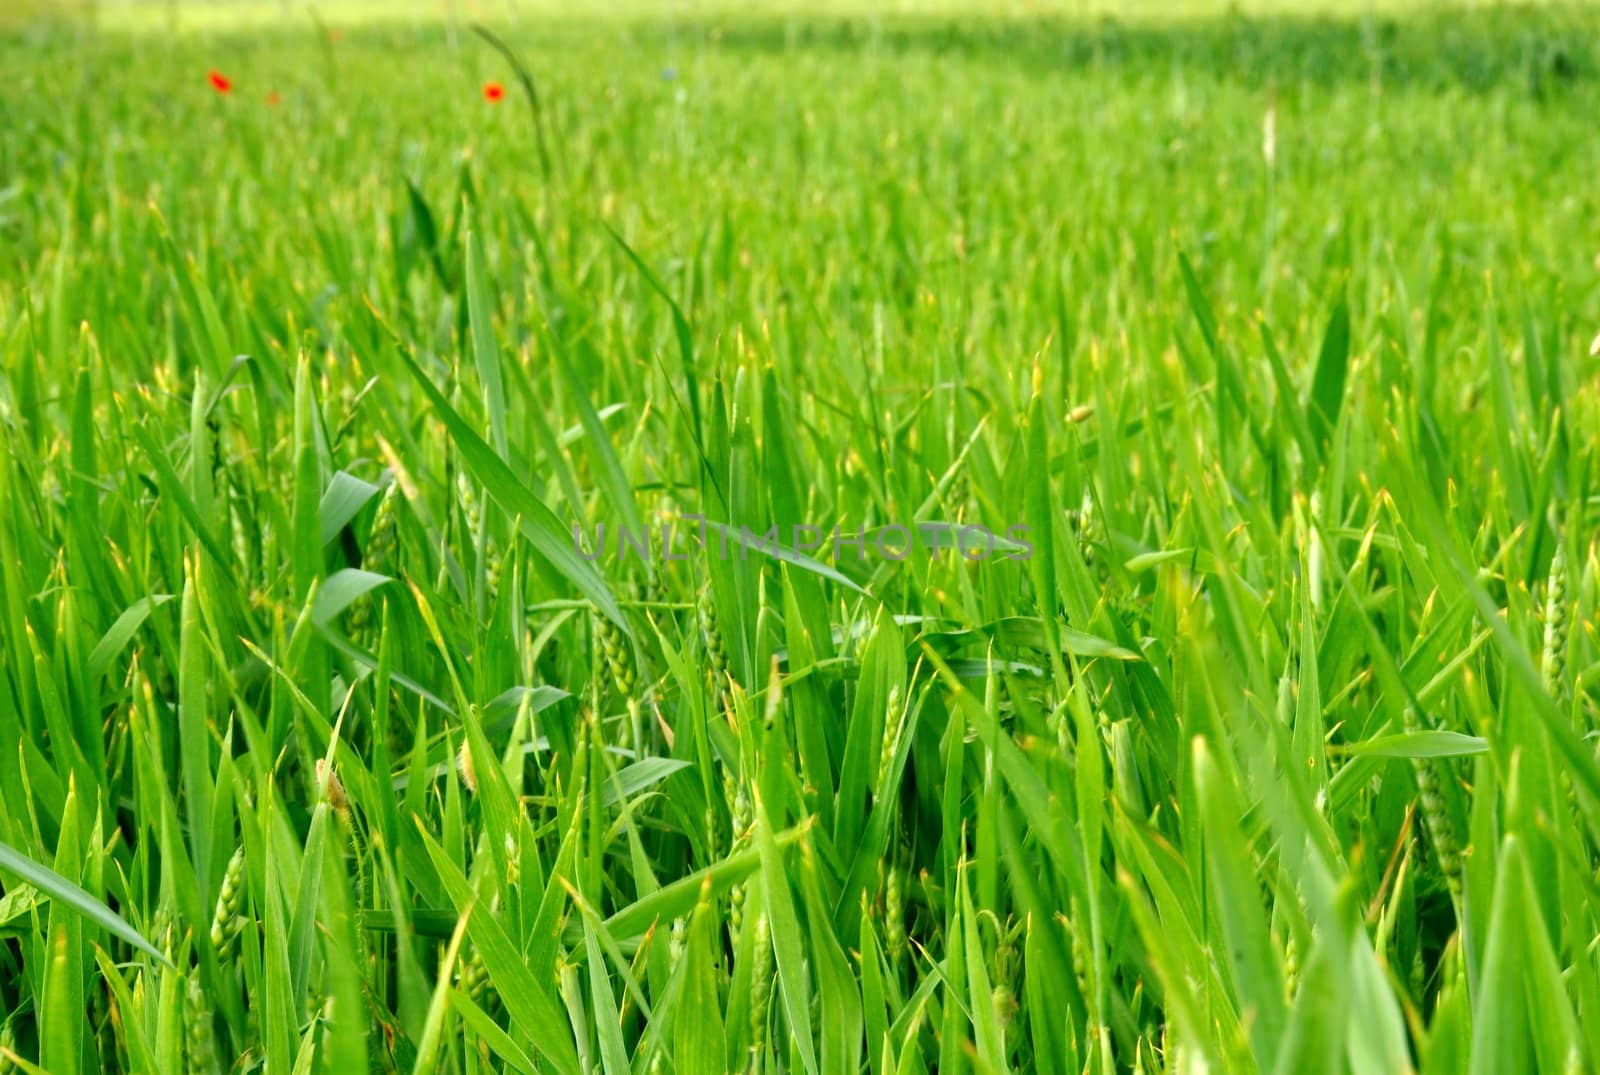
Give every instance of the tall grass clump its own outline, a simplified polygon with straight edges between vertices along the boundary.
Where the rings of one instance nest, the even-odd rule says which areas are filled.
[[[0,1066],[14,1071],[695,1073],[1583,1072],[1600,1065],[1600,628],[1596,622],[1600,197],[1600,23],[1582,6],[1185,10],[1166,19],[924,3],[894,15],[843,5],[557,14],[536,5],[415,13],[102,3],[92,16],[0,26]]]

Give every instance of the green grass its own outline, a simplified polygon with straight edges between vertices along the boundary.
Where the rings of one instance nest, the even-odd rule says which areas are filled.
[[[1600,300],[1600,15],[1574,7],[1204,13],[1175,22],[1031,8],[735,15],[645,5],[598,19],[483,9],[538,89],[537,112],[510,62],[459,20],[104,4],[98,25],[57,18],[0,33],[0,1026],[1,1066],[52,1071],[872,1072],[1581,1072],[1600,1066],[1600,551],[1596,548]],[[802,522],[852,531],[934,520],[1031,529],[1032,558],[715,555],[644,564],[574,555],[571,528],[664,523],[688,514],[755,531]]]

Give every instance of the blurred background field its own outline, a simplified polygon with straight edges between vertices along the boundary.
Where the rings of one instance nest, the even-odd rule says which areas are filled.
[[[1175,0],[1166,4],[1152,0],[824,0],[753,0],[747,4],[721,0],[626,0],[605,4],[564,3],[559,0],[329,0],[314,4],[301,0],[9,0],[9,11],[16,17],[91,17],[105,27],[179,27],[187,29],[269,26],[314,12],[325,21],[342,23],[434,21],[456,17],[472,19],[563,18],[587,19],[755,15],[888,17],[897,16],[963,16],[1005,19],[1052,17],[1127,17],[1145,19],[1202,18],[1228,14],[1296,16],[1320,15],[1351,16],[1375,14],[1404,15],[1420,6],[1395,0]],[[1462,0],[1447,7],[1469,10],[1560,5],[1558,0]]]

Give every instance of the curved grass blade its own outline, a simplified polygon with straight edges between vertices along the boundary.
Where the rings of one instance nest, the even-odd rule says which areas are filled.
[[[528,99],[534,118],[537,151],[539,156],[542,177],[548,185],[552,180],[551,154],[548,147],[543,106],[534,79],[526,67],[504,41],[480,23],[473,23],[470,29],[501,54],[512,68]]]
[[[170,961],[119,915],[82,888],[5,843],[0,843],[0,869],[14,874],[30,884],[151,957],[164,966],[171,967]]]
[[[443,421],[473,477],[482,484],[487,494],[506,512],[517,519],[520,530],[538,552],[622,630],[631,637],[632,630],[605,581],[575,549],[570,536],[553,512],[518,478],[507,463],[466,423],[408,353],[401,349],[397,353]]]
[[[154,609],[172,599],[172,594],[153,594],[130,605],[107,630],[91,651],[87,659],[91,678],[97,679],[109,669],[111,661],[126,646]]]

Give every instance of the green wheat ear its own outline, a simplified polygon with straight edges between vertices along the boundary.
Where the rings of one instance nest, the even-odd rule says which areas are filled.
[[[241,845],[229,859],[219,893],[210,929],[210,939],[220,961],[226,962],[232,954],[232,946],[242,927],[241,917],[244,898],[244,871],[246,862],[244,849]]]
[[[196,969],[187,976],[183,1014],[185,1037],[185,1070],[192,1075],[214,1075],[218,1070],[213,1022],[213,1011]]]
[[[606,670],[617,695],[624,700],[633,701],[637,685],[629,643],[621,628],[607,617],[596,613],[593,620]]]
[[[1422,817],[1446,884],[1453,898],[1459,901],[1462,894],[1461,850],[1457,830],[1442,792],[1442,781],[1446,778],[1441,764],[1433,758],[1413,758],[1412,765],[1418,790]],[[1408,734],[1417,735],[1423,730],[1414,709],[1408,706],[1405,712],[1405,727]]]
[[[730,680],[729,664],[723,636],[719,625],[711,590],[708,583],[700,592],[696,608],[696,617],[704,643],[709,678],[712,694],[716,701],[719,714],[730,713],[732,702],[727,690]]]
[[[1560,702],[1568,692],[1565,673],[1570,633],[1566,552],[1564,543],[1559,538],[1552,558],[1545,590],[1543,646],[1540,665],[1546,688]]]
[[[769,921],[764,913],[756,918],[754,933],[751,980],[750,1023],[750,1072],[760,1071],[767,1047],[775,976],[772,955],[772,939]]]

